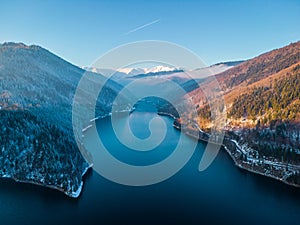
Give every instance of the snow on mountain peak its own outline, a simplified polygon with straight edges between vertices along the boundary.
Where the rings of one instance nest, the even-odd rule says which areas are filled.
[[[177,69],[173,67],[161,66],[163,65],[160,65],[150,68],[145,69],[145,72],[148,73],[152,73],[163,72],[167,72],[176,70]]]
[[[117,69],[117,71],[125,73],[129,75],[134,75],[145,74],[152,73],[163,72],[167,72],[176,70],[176,68],[172,67],[165,66],[159,65],[154,67],[148,68],[123,68]]]
[[[159,65],[158,66],[147,68],[133,68],[127,67],[116,69],[117,70],[111,69],[101,69],[93,67],[81,67],[84,69],[92,72],[104,74],[105,75],[108,71],[110,74],[114,72],[113,71],[121,73],[132,76],[143,74],[155,73],[164,72],[169,72],[177,70],[175,67],[171,67]]]

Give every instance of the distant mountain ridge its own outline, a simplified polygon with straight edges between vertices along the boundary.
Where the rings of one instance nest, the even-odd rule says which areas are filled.
[[[121,68],[116,70],[110,69],[101,68],[87,67],[81,67],[85,70],[101,74],[105,76],[113,75],[114,78],[118,79],[132,77],[138,78],[139,77],[153,76],[168,75],[172,76],[173,73],[182,73],[187,72],[192,76],[191,78],[197,79],[201,77],[209,76],[217,74],[225,71],[238,65],[245,61],[241,60],[239,61],[221,62],[210,66],[197,69],[189,71],[187,71],[183,68],[177,68],[159,65],[154,67],[146,68]]]
[[[133,76],[144,74],[149,74],[160,73],[169,72],[167,73],[175,72],[179,70],[181,71],[181,69],[177,69],[173,67],[159,65],[157,66],[156,66],[148,68],[120,68],[115,70],[113,69],[100,68],[88,67],[81,67],[84,69],[88,71],[89,71],[105,75],[110,74],[115,74],[115,73],[119,74],[118,77]]]

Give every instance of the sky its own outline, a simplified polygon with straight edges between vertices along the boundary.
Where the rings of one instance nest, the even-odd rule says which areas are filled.
[[[160,40],[172,42],[185,47],[193,51],[208,65],[220,62],[244,59],[248,59],[270,50],[281,47],[290,43],[300,40],[300,0],[261,0],[245,1],[230,0],[180,1],[176,0],[146,1],[98,1],[88,0],[84,1],[68,0],[63,1],[57,0],[48,1],[28,0],[24,1],[0,0],[0,43],[11,41],[40,45],[72,63],[81,66],[91,65],[97,58],[113,48],[130,42],[146,40]]]

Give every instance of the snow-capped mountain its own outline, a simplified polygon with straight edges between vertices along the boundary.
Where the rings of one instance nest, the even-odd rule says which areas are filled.
[[[146,75],[148,73],[153,73],[164,72],[168,72],[172,71],[177,70],[176,68],[172,67],[157,65],[159,66],[157,66],[150,68],[146,68],[145,71]]]
[[[171,67],[160,65],[157,66],[148,68],[121,68],[116,70],[119,72],[126,73],[128,75],[133,75],[146,74],[151,73],[168,72],[174,71],[177,69],[173,67]]]
[[[232,62],[223,62],[215,64],[210,66],[197,69],[188,71],[183,70],[185,69],[159,65],[154,67],[146,68],[128,68],[130,67],[115,69],[98,68],[92,67],[81,67],[84,69],[92,72],[101,74],[108,77],[113,76],[113,78],[118,80],[124,78],[130,78],[146,77],[143,75],[158,77],[156,76],[162,75],[166,78],[171,77],[187,77],[187,74],[190,79],[199,79],[217,74],[225,71],[243,62],[244,61],[234,61]]]
[[[113,69],[100,68],[90,67],[81,67],[84,69],[88,71],[89,71],[102,74],[103,75],[108,76],[114,74],[114,76],[119,78],[125,75],[125,77],[134,76],[142,74],[156,73],[167,72],[177,71],[178,69],[171,67],[160,65],[157,66],[148,68],[127,68],[129,67],[124,68],[120,68],[115,70]]]
[[[136,75],[143,74],[147,73],[145,71],[145,69],[141,68],[121,68],[116,70],[119,72],[124,73],[128,75]]]

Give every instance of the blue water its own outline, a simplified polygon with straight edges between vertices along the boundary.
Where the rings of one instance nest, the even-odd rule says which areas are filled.
[[[79,199],[74,200],[57,191],[26,184],[18,184],[8,179],[0,179],[0,224],[61,224],[65,223],[76,224],[256,224],[299,224],[300,208],[300,191],[272,179],[257,175],[238,169],[224,150],[220,151],[216,159],[208,169],[201,173],[197,169],[205,147],[204,143],[198,143],[197,149],[191,159],[181,171],[169,179],[161,183],[144,187],[133,187],[117,184],[107,180],[91,170],[86,176],[83,192]],[[105,118],[98,121],[98,128],[105,138],[107,147],[111,148],[111,154],[120,159],[129,163],[140,165],[146,165],[162,160],[170,154],[180,134],[178,130],[172,129],[172,119],[168,117],[163,117],[168,126],[168,136],[162,147],[144,154],[123,148],[114,136],[111,127],[110,118]],[[149,134],[147,127],[147,121],[155,116],[155,112],[134,112],[130,121],[134,133],[141,138],[146,138]]]

